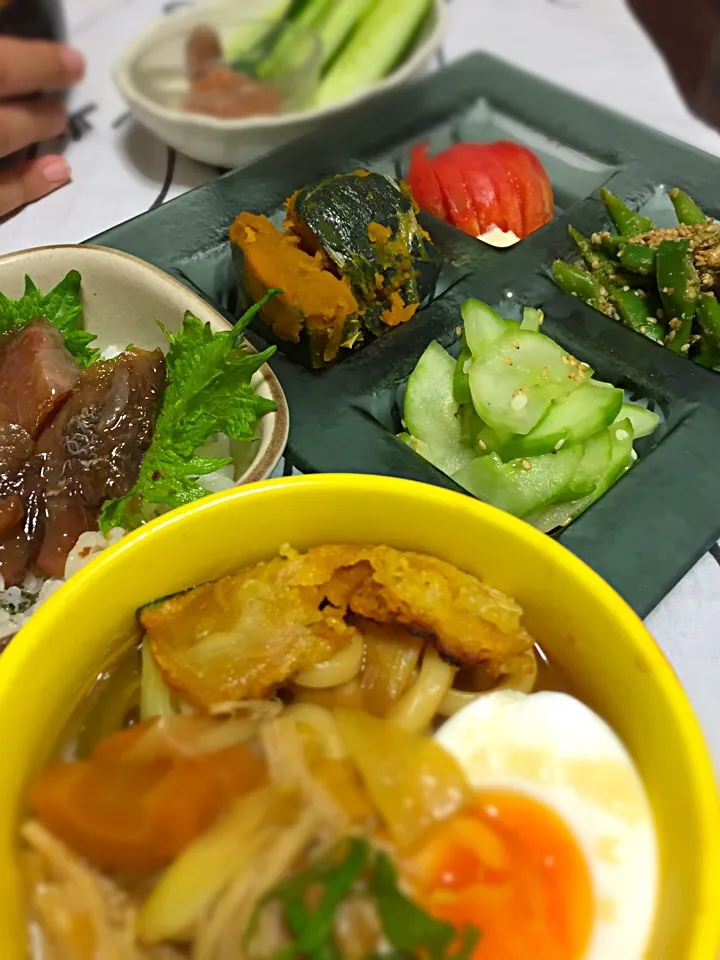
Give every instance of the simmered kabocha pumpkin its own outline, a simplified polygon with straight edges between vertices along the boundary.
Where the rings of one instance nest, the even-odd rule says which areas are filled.
[[[281,232],[264,217],[241,212],[229,230],[238,278],[248,298],[257,301],[269,288],[278,287],[283,291],[263,308],[261,315],[279,339],[299,342],[305,330],[312,366],[318,368],[334,362],[341,348],[353,348],[412,318],[421,303],[432,294],[439,271],[439,258],[416,218],[416,207],[406,187],[385,175],[361,170],[337,175],[298,190],[287,202],[287,216]]]

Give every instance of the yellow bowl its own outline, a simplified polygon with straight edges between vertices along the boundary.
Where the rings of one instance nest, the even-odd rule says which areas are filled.
[[[0,724],[4,746],[0,775],[0,956],[5,960],[19,960],[25,955],[20,886],[16,867],[17,827],[27,786],[44,763],[70,713],[133,625],[135,608],[147,601],[272,556],[283,542],[301,548],[328,542],[369,541],[435,554],[516,597],[526,612],[526,625],[571,674],[576,693],[600,712],[622,737],[639,767],[654,807],[662,857],[661,893],[650,957],[657,960],[714,960],[720,941],[720,806],[710,760],[695,716],[671,668],[635,614],[609,586],[564,548],[513,517],[459,494],[403,480],[353,475],[318,475],[257,483],[209,498],[167,515],[121,541],[76,575],[37,612],[12,643],[0,662]]]

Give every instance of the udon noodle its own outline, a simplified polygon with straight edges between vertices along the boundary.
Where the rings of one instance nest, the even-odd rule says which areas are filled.
[[[24,870],[29,890],[37,957],[50,960],[236,960],[272,957],[288,945],[288,919],[270,893],[301,867],[333,858],[350,837],[377,835],[380,849],[410,849],[435,821],[460,808],[470,796],[464,775],[427,734],[448,716],[497,687],[531,691],[537,680],[536,647],[521,622],[522,611],[511,598],[441,561],[384,547],[332,546],[297,554],[289,550],[274,560],[150,605],[138,614],[144,635],[99,687],[60,755],[67,761],[48,768],[29,797],[35,817],[22,827]],[[380,915],[369,894],[358,888],[336,904],[334,930],[344,958],[363,960],[382,939]],[[131,790],[123,801],[127,773],[156,783],[141,805]],[[180,816],[174,806],[195,802],[202,829],[190,829],[191,814]],[[104,777],[116,778],[112,796],[104,797]],[[153,806],[169,782],[165,808]],[[217,785],[203,793],[202,780],[209,778]]]

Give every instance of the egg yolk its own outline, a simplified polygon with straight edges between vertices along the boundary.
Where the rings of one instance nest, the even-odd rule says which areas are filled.
[[[585,955],[592,927],[593,901],[589,870],[571,832],[551,809],[529,797],[500,791],[482,791],[473,806],[442,823],[407,864],[407,878],[414,886],[421,903],[431,914],[458,927],[474,925],[482,932],[472,960],[577,960]]]

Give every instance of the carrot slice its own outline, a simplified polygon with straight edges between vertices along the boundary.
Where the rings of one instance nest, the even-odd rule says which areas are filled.
[[[245,745],[235,745],[219,751],[190,758],[164,757],[142,762],[123,760],[123,753],[82,762],[54,764],[43,773],[29,794],[30,806],[44,824],[76,851],[100,867],[107,869],[136,868],[152,869],[166,864],[199,834],[208,827],[232,798],[256,788],[267,779],[264,764]],[[124,740],[133,741],[128,733]]]

